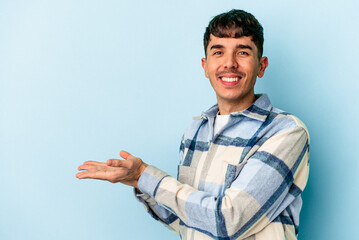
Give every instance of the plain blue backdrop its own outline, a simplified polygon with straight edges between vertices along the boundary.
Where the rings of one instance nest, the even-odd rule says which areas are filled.
[[[254,14],[263,25],[265,33],[264,53],[270,60],[265,76],[257,81],[256,92],[268,92],[274,105],[298,116],[306,123],[311,135],[310,178],[303,197],[304,201],[299,236],[300,240],[323,239],[356,239],[359,210],[358,171],[358,108],[358,43],[359,1],[315,1],[311,0],[295,1],[280,0],[224,1],[196,0],[175,1],[71,0],[0,0],[0,240],[34,239],[38,240],[77,239],[179,239],[168,230],[150,218],[133,196],[131,187],[94,180],[79,180],[75,178],[77,166],[87,160],[105,161],[109,158],[117,157],[120,150],[126,150],[175,176],[179,143],[183,131],[194,117],[215,103],[216,99],[202,69],[200,59],[204,56],[202,38],[206,26],[213,16],[233,8],[244,9]]]

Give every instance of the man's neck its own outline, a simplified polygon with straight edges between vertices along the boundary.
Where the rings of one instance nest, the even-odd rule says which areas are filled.
[[[217,99],[219,111],[220,116],[221,115],[228,115],[233,112],[239,112],[244,110],[251,106],[255,100],[255,96],[253,94],[253,98],[246,99],[246,101],[237,102],[233,102],[223,101],[221,99]]]

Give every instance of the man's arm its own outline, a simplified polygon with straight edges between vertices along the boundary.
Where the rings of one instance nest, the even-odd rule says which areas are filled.
[[[162,223],[163,224],[170,230],[174,233],[178,235],[179,235],[179,220],[178,216],[171,211],[165,207],[156,202],[152,197],[147,194],[140,192],[136,189],[135,190],[135,195],[138,200],[142,203],[143,203],[147,212],[156,220]]]
[[[223,196],[214,196],[206,192],[198,190],[186,184],[183,184],[155,167],[146,165],[139,159],[121,152],[121,156],[126,160],[111,159],[105,164],[101,163],[87,162],[78,169],[88,171],[79,173],[79,178],[93,178],[107,180],[111,182],[119,182],[136,187],[142,192],[147,194],[157,202],[174,212],[186,226],[196,229],[212,237],[229,237],[244,238],[260,231],[268,224],[291,203],[288,194],[292,191],[303,191],[308,175],[308,136],[306,130],[300,126],[293,129],[280,133],[268,139],[247,162],[239,175],[227,190]],[[132,160],[132,164],[125,162]]]
[[[163,223],[168,228],[175,233],[178,234],[178,229],[179,219],[175,214],[159,204],[149,195],[141,192],[138,188],[138,180],[143,171],[148,165],[139,158],[134,157],[129,153],[121,150],[120,155],[125,160],[113,159],[109,159],[106,163],[93,161],[87,161],[77,168],[78,170],[83,172],[76,173],[76,177],[80,179],[95,179],[106,180],[113,183],[119,182],[131,186],[135,188],[135,194],[137,199],[144,204],[148,213],[155,219]]]
[[[193,228],[215,238],[226,238],[230,237],[241,239],[257,233],[263,229],[270,223],[294,201],[304,188],[308,177],[308,138],[307,131],[300,126],[277,134],[270,138],[249,158],[238,176],[222,196],[215,196],[203,191],[199,191],[191,186],[181,183],[155,167],[150,166],[143,172],[138,184],[140,190],[148,194],[158,202],[172,210],[182,221],[188,227]]]

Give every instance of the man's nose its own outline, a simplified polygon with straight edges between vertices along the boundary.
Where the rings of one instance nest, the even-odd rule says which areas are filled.
[[[224,68],[228,69],[232,68],[236,68],[238,67],[238,63],[236,58],[235,55],[229,55],[225,58],[224,63]]]

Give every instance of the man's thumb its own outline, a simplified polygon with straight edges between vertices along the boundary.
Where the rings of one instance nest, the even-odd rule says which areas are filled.
[[[120,156],[126,160],[130,158],[130,159],[135,157],[129,153],[125,151],[121,151],[120,154]]]

